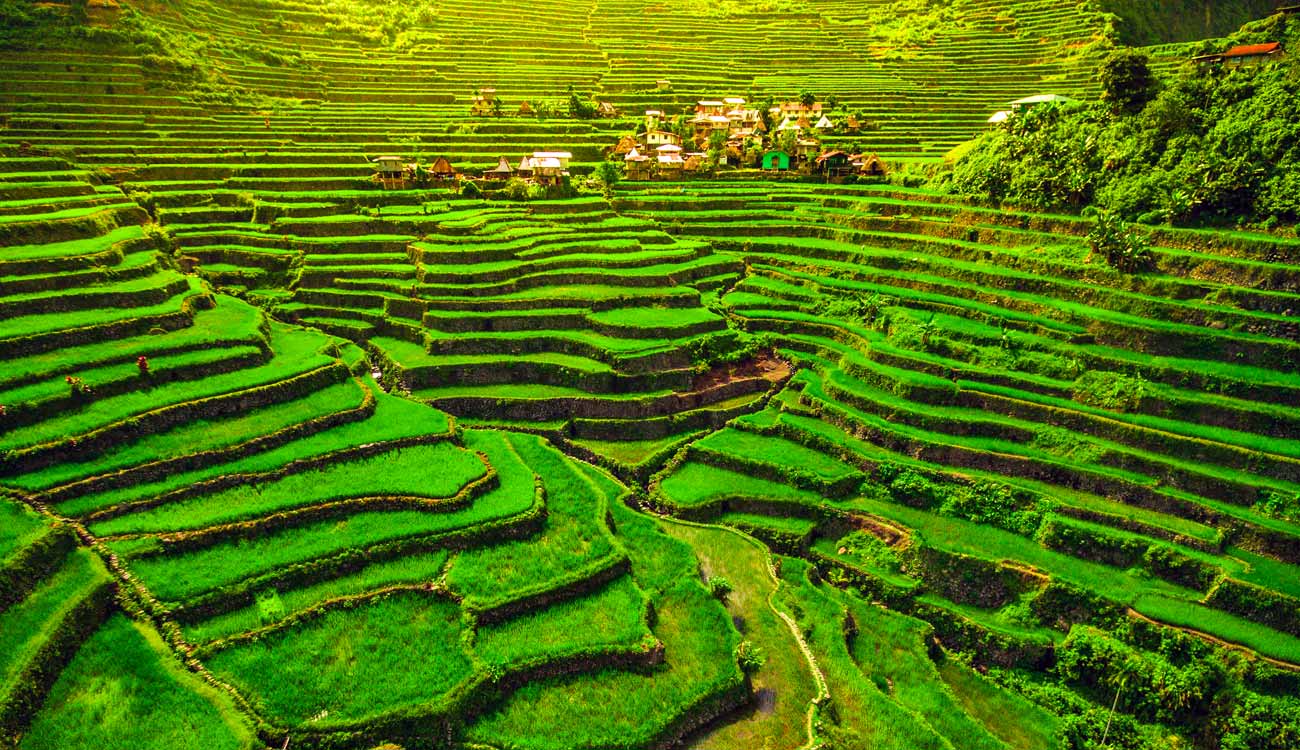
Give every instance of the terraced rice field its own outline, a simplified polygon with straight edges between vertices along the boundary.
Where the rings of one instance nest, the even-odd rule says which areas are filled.
[[[1089,43],[1099,32],[1087,10],[1033,1],[967,0],[933,34],[909,37],[881,20],[891,4],[806,0],[769,11],[688,14],[633,0],[549,0],[524,24],[509,3],[424,2],[428,17],[373,24],[354,2],[130,2],[165,40],[204,51],[212,80],[179,78],[136,50],[102,45],[0,54],[0,620],[0,747],[588,748],[1085,748],[1104,723],[1125,747],[1162,747],[1154,737],[1195,735],[1228,694],[1207,689],[1166,710],[1152,676],[1190,664],[1222,664],[1221,682],[1279,727],[1300,688],[1300,526],[1291,514],[1300,490],[1300,241],[1275,235],[1150,228],[1157,270],[1125,276],[1087,257],[1088,219],[972,206],[916,188],[747,178],[635,184],[553,201],[464,197],[446,187],[383,191],[367,161],[377,153],[444,155],[460,166],[486,167],[499,156],[564,147],[584,174],[635,121],[467,117],[471,91],[489,85],[514,106],[591,90],[631,115],[718,95],[833,95],[879,125],[857,139],[895,162],[936,158],[979,131],[992,108],[1040,90],[1093,96]],[[1078,656],[1098,641],[1143,669]],[[96,10],[101,26],[130,18]]]

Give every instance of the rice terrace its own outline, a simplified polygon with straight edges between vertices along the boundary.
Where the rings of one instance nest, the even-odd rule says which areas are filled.
[[[0,747],[27,750],[642,750],[1295,750],[1300,739],[1300,60],[1300,7],[1283,0],[662,0],[0,0]]]

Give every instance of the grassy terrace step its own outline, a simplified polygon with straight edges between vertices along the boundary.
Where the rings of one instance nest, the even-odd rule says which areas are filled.
[[[76,375],[80,372],[118,365],[134,365],[139,356],[156,357],[183,353],[203,348],[254,346],[266,347],[266,340],[259,328],[262,322],[262,313],[252,306],[229,297],[216,297],[213,307],[198,310],[193,314],[191,326],[160,335],[148,334],[90,342],[72,349],[58,349],[48,352],[17,357],[9,360],[0,386],[9,389],[31,386],[48,379],[61,381],[64,375]]]
[[[143,501],[230,475],[256,474],[277,470],[295,461],[311,462],[348,454],[366,446],[411,441],[419,442],[444,438],[451,429],[450,421],[445,414],[403,399],[377,392],[374,410],[363,419],[346,421],[314,431],[290,432],[285,440],[237,443],[226,451],[214,451],[210,460],[198,463],[197,467],[184,460],[163,464],[157,475],[146,474],[141,481],[131,481],[118,486],[109,483],[102,486],[94,485],[86,492],[69,492],[67,498],[59,497],[58,511],[74,516],[102,510],[121,504]],[[164,444],[171,443],[171,436],[164,434],[157,439]],[[111,461],[117,454],[109,453],[105,457]]]
[[[614,503],[610,509],[621,538],[625,539],[632,562],[632,577],[656,602],[657,619],[651,631],[665,646],[665,665],[649,673],[613,671],[545,679],[527,684],[468,729],[469,739],[498,745],[518,743],[540,748],[595,748],[626,743],[645,746],[666,734],[673,737],[690,711],[703,710],[706,718],[733,704],[742,678],[730,654],[737,637],[721,608],[708,595],[694,575],[694,563],[688,547],[670,539],[650,520]]]
[[[174,501],[89,524],[90,532],[104,537],[140,534],[161,535],[169,532],[199,530],[278,515],[290,516],[295,509],[371,499],[399,499],[414,507],[426,507],[435,513],[443,503],[452,508],[455,495],[470,484],[487,476],[488,468],[475,455],[445,442],[396,449],[365,458],[335,463],[322,468],[262,481],[253,480],[254,487],[238,487]]]
[[[392,559],[381,559],[342,574],[301,586],[278,585],[276,598],[284,617],[333,599],[358,595],[392,586],[416,584],[438,580],[445,576],[450,554],[446,549],[406,554]],[[527,496],[533,491],[535,476],[502,433],[487,431],[469,431],[464,434],[467,449],[484,453],[499,477],[499,486],[490,493],[501,498]],[[184,624],[185,635],[191,642],[204,643],[254,630],[273,621],[259,604],[250,602],[247,606],[219,615]]]
[[[301,428],[319,420],[343,419],[349,410],[362,411],[369,395],[366,387],[350,380],[323,388],[295,399],[234,414],[224,419],[199,419],[115,448],[92,460],[82,463],[69,462],[13,478],[8,484],[26,491],[49,491],[58,486],[57,497],[87,492],[94,486],[96,478],[171,460],[184,460],[198,453],[237,446],[291,428]]]
[[[107,584],[108,576],[99,560],[86,550],[77,550],[72,553],[59,568],[24,600],[0,613],[0,640],[5,646],[0,657],[0,684],[6,697],[17,687],[21,687],[20,676],[73,607],[92,591]]]
[[[236,750],[256,744],[252,722],[239,714],[229,696],[207,684],[177,663],[174,655],[153,630],[118,613],[84,643],[55,684],[21,745],[22,750],[49,750],[70,747],[150,747],[165,747],[180,750]],[[176,723],[177,716],[185,716],[183,724]]]
[[[17,353],[33,354],[60,348],[66,342],[101,340],[105,337],[144,333],[153,328],[172,329],[188,325],[192,319],[191,299],[203,299],[204,290],[195,279],[188,279],[186,288],[162,303],[118,309],[95,309],[83,311],[27,315],[8,319],[0,324],[0,352],[9,357]]]
[[[331,345],[329,339],[317,333],[272,324],[269,348],[276,355],[264,365],[204,379],[201,384],[175,383],[101,399],[90,400],[83,408],[57,418],[7,432],[0,441],[0,448],[16,449],[58,444],[68,439],[112,427],[129,418],[160,411],[163,407],[194,403],[260,387],[264,387],[323,370],[338,362],[333,356],[322,351]]]

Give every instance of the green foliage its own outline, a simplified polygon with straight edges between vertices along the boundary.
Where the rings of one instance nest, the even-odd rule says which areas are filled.
[[[1096,213],[1096,223],[1087,236],[1086,240],[1094,256],[1102,258],[1108,266],[1123,273],[1139,273],[1153,269],[1155,259],[1148,241],[1144,235],[1134,228],[1128,225],[1112,212],[1103,210]]]
[[[1300,80],[1294,73],[1295,61],[1232,70],[1183,68],[1145,107],[1138,106],[1147,98],[1139,65],[1131,55],[1112,57],[1113,67],[1103,74],[1112,89],[1107,103],[1040,106],[1018,115],[981,137],[974,148],[956,163],[950,178],[953,192],[1038,208],[1079,208],[1096,203],[1129,220],[1201,224],[1296,222],[1300,217],[1300,152],[1292,145],[1300,141]],[[1281,21],[1255,29],[1246,41],[1283,40],[1293,35]]]
[[[118,614],[84,644],[59,679],[20,746],[25,750],[59,750],[69,748],[166,748],[170,750],[245,750],[258,746],[253,729],[229,698],[184,669],[153,631]]]
[[[608,190],[616,185],[623,178],[623,174],[612,161],[602,161],[601,164],[595,165],[595,169],[592,175]]]
[[[1131,49],[1122,48],[1114,51],[1103,60],[1099,69],[1098,78],[1102,88],[1102,100],[1112,107],[1115,111],[1132,115],[1141,112],[1157,93],[1158,83],[1150,70],[1148,57]]]
[[[867,531],[855,531],[837,541],[837,549],[843,556],[867,569],[883,570],[897,573],[901,571],[902,562],[898,552],[875,535]]]
[[[568,89],[568,114],[572,119],[587,120],[594,119],[597,112],[597,105],[589,95],[581,95],[576,92],[571,84]]]
[[[462,183],[460,193],[462,198],[477,199],[482,197],[482,192],[477,183],[471,180],[467,180]]]
[[[725,601],[729,594],[733,591],[733,587],[730,581],[726,578],[722,576],[711,576],[707,579],[706,584],[710,592],[713,596],[721,601]]]
[[[1261,493],[1261,499],[1253,506],[1256,511],[1271,517],[1290,522],[1300,522],[1300,493],[1291,493],[1274,490],[1269,490]]]
[[[1113,411],[1126,412],[1137,412],[1145,399],[1151,395],[1149,383],[1138,372],[1131,375],[1118,372],[1097,370],[1092,370],[1083,373],[1076,379],[1072,388],[1072,397],[1079,403]]]
[[[739,667],[747,674],[752,674],[756,672],[766,664],[767,659],[766,655],[760,647],[747,639],[737,644],[734,651],[734,656]]]
[[[501,192],[502,197],[508,200],[515,201],[524,201],[530,199],[530,186],[526,181],[517,177],[508,180]]]

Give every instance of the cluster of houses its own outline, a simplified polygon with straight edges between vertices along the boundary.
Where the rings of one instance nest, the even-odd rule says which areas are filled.
[[[487,182],[502,182],[518,177],[543,186],[563,184],[569,177],[569,164],[573,155],[569,152],[538,151],[523,157],[517,166],[512,166],[508,159],[502,155],[494,168],[482,171],[481,180]],[[381,156],[371,160],[375,167],[374,180],[388,189],[402,189],[430,182],[442,183],[459,180],[463,176],[454,168],[446,157],[438,157],[427,167],[417,162],[408,162],[398,156]]]
[[[635,136],[625,136],[610,150],[611,156],[622,158],[627,180],[673,180],[700,170],[709,158],[707,147],[720,141],[722,149],[718,164],[736,166],[757,166],[766,171],[781,172],[796,170],[824,174],[829,178],[843,178],[854,174],[879,177],[885,174],[884,163],[874,154],[850,154],[840,151],[823,151],[821,138],[837,128],[819,102],[790,101],[771,107],[766,118],[760,110],[748,106],[742,97],[700,100],[682,129],[668,130],[666,114],[660,110],[646,110],[643,132]],[[851,115],[845,125],[851,133],[861,126]],[[755,164],[747,165],[746,160],[756,153],[760,155]],[[788,151],[776,148],[778,141],[786,142]],[[682,130],[689,130],[689,138],[683,136]],[[769,127],[768,122],[779,122],[775,127]]]
[[[710,166],[749,166],[769,172],[795,172],[824,175],[829,181],[853,176],[884,177],[887,167],[877,155],[822,149],[822,137],[838,128],[818,102],[788,101],[771,107],[766,113],[750,106],[742,97],[700,100],[691,113],[671,126],[663,110],[646,110],[643,129],[636,135],[625,136],[606,154],[622,162],[627,180],[676,180]],[[481,181],[493,183],[519,178],[544,186],[564,184],[569,178],[570,152],[541,151],[524,156],[516,165],[502,155],[496,166],[481,173]],[[439,157],[428,167],[393,156],[374,158],[376,181],[391,189],[461,178],[446,157]],[[470,110],[479,115],[500,114],[501,104],[492,87],[476,90]],[[597,114],[617,117],[617,110],[601,102]],[[843,125],[848,132],[856,132],[860,125],[851,114]],[[671,84],[665,80],[657,85],[665,89]]]

